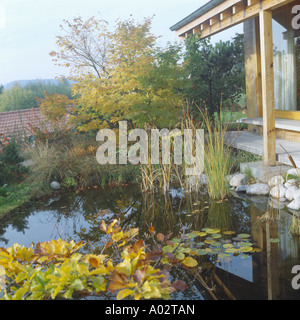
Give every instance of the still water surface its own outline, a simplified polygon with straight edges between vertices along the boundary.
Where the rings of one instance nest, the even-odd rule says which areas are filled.
[[[234,197],[221,203],[212,202],[204,196],[194,195],[184,196],[179,189],[173,189],[166,197],[160,194],[152,195],[142,195],[138,187],[132,186],[119,188],[87,190],[79,193],[71,192],[49,198],[23,209],[0,221],[0,247],[8,247],[16,243],[26,246],[35,243],[61,238],[67,240],[73,239],[77,242],[82,240],[87,243],[86,250],[97,250],[101,242],[103,235],[99,228],[102,220],[108,222],[116,218],[120,219],[123,227],[139,227],[141,234],[148,230],[150,225],[154,225],[156,231],[166,234],[170,231],[177,235],[182,225],[191,226],[191,230],[200,230],[205,227],[213,227],[235,231],[237,234],[242,233],[251,234],[251,241],[257,247],[261,248],[263,252],[251,254],[248,259],[242,259],[239,255],[228,262],[214,261],[217,259],[204,259],[202,265],[202,276],[211,284],[209,273],[213,270],[236,299],[295,299],[300,300],[300,292],[292,288],[291,283],[294,276],[291,272],[293,265],[300,265],[300,239],[292,237],[288,230],[292,220],[292,215],[284,210],[274,213],[277,218],[268,224],[258,219],[267,211],[266,199],[255,205],[247,199],[242,199]],[[205,288],[194,280],[186,292],[173,295],[171,299],[212,299]],[[218,291],[220,299],[229,299],[222,290]],[[278,238],[280,243],[269,243],[270,238]]]

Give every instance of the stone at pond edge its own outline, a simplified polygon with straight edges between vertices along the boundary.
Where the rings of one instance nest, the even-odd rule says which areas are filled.
[[[298,210],[296,211],[300,210],[300,197],[298,197],[290,203],[287,207],[290,209],[294,210]]]
[[[248,186],[247,192],[246,190],[247,195],[265,195],[265,196],[269,195],[270,190],[268,185],[266,184],[260,183],[258,183]]]
[[[298,190],[297,186],[289,186],[291,187],[287,188],[285,195],[285,198],[290,201],[292,201],[294,199],[294,195],[297,190]]]
[[[249,179],[247,175],[246,174],[242,174],[240,173],[241,174],[237,174],[231,177],[229,183],[231,187],[238,187],[238,186],[247,184]]]
[[[238,192],[243,193],[247,192],[249,186],[247,185],[241,185],[237,187],[235,191]]]
[[[296,179],[290,179],[283,185],[287,188],[288,188],[292,186],[294,186],[298,183],[296,182],[300,182]]]
[[[53,190],[60,190],[61,188],[60,184],[58,182],[54,181],[53,182],[52,181],[50,185]]]
[[[287,171],[288,176],[289,175],[300,176],[300,169],[297,169],[293,168]]]
[[[282,176],[275,176],[271,178],[268,183],[269,187],[271,188],[275,186],[278,186],[284,183],[284,180]]]
[[[300,190],[299,190],[295,191],[295,192],[293,196],[293,200],[294,200],[299,197],[300,197]]]
[[[275,186],[271,189],[270,194],[273,198],[284,198],[287,190],[283,185],[278,185],[280,186]]]

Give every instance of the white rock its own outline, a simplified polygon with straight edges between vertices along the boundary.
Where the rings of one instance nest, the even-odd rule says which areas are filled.
[[[293,168],[287,171],[288,176],[289,175],[300,176],[300,169],[297,169]]]
[[[246,191],[247,195],[269,195],[270,190],[268,185],[267,184],[259,183],[255,183],[257,184],[250,185]]]
[[[237,174],[232,177],[231,178],[229,182],[230,186],[233,187],[238,187],[238,186],[247,184],[249,179],[247,175],[245,174],[240,174],[242,173],[238,174]]]
[[[294,200],[294,195],[297,190],[300,190],[296,187],[298,186],[289,186],[291,187],[287,188],[285,195],[285,198],[290,201]]]
[[[300,190],[299,190],[295,191],[295,192],[293,196],[294,201],[296,198],[300,197]]]
[[[249,186],[247,185],[241,185],[237,187],[235,191],[238,192],[247,192]]]
[[[274,186],[270,191],[270,195],[274,198],[284,198],[287,190],[283,185],[277,185],[279,186]]]
[[[288,188],[292,186],[295,186],[299,180],[295,179],[291,179],[287,181],[284,185],[287,189]]]
[[[300,210],[300,197],[298,197],[290,203],[287,207],[290,209],[295,210]]]
[[[54,181],[53,182],[52,181],[50,185],[53,190],[60,190],[61,188],[60,184],[58,182]]]
[[[284,183],[284,180],[282,176],[275,176],[271,178],[268,183],[269,187],[272,188],[272,187],[280,185]]]

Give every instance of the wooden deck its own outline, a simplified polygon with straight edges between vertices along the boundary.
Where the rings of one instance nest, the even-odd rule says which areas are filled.
[[[261,135],[246,131],[240,132],[229,132],[225,140],[226,144],[238,149],[246,151],[260,156],[264,156],[264,149],[263,136]],[[298,168],[300,168],[300,143],[286,140],[282,139],[276,139],[276,155],[277,161],[283,164],[292,165],[288,158],[287,154],[281,146],[283,146],[290,154],[293,158]]]

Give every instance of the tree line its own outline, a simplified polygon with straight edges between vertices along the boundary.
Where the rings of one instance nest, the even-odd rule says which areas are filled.
[[[57,93],[65,95],[71,98],[71,82],[65,79],[56,83],[49,81],[39,80],[35,80],[29,81],[25,86],[21,86],[17,81],[11,89],[4,89],[4,85],[0,85],[0,112],[11,111],[17,110],[34,108],[39,106],[38,101],[39,98],[45,98],[45,91],[51,94],[55,94]]]

